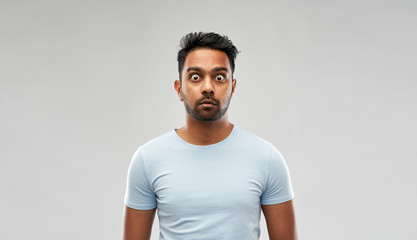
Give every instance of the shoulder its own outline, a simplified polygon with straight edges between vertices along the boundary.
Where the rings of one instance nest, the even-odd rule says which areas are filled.
[[[238,140],[242,145],[247,146],[251,149],[257,149],[261,151],[267,151],[276,150],[272,143],[258,136],[254,133],[250,131],[237,127],[237,136]]]
[[[176,142],[177,142],[174,133],[175,135],[174,130],[173,130],[154,138],[153,139],[138,147],[133,157],[136,158],[145,158],[151,156],[156,155],[160,153],[166,152],[169,148],[173,148]]]
[[[282,157],[281,153],[278,150],[272,143],[257,135],[250,131],[239,128],[237,128],[235,145],[234,145],[237,150],[242,154],[249,157],[259,163],[262,163],[268,165],[271,159],[277,159],[275,158],[281,159]]]

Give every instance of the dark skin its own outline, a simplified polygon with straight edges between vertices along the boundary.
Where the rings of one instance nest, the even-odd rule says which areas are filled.
[[[124,230],[123,237],[124,240],[149,240],[151,235],[152,226],[155,216],[156,208],[149,210],[138,210],[130,208],[126,206],[125,209]]]
[[[235,90],[236,82],[233,78],[229,60],[225,53],[217,50],[202,48],[190,52],[186,57],[181,75],[183,79],[175,81],[174,86],[180,100],[189,105],[191,109],[196,109],[202,117],[207,117],[214,116],[217,111],[227,106]],[[197,120],[186,111],[186,125],[176,131],[179,136],[187,142],[196,145],[209,145],[222,141],[231,133],[233,126],[228,119],[227,111],[219,118],[214,121],[205,121]],[[268,233],[271,240],[297,240],[294,209],[292,200],[283,203],[270,205],[263,205],[262,210],[264,214],[268,229]],[[125,208],[124,240],[149,240],[156,209],[146,210],[137,210],[127,207]],[[202,103],[198,100],[209,94],[217,100],[216,104],[210,103]]]
[[[196,107],[194,102],[201,98],[206,94],[211,94],[221,104],[204,107],[200,105],[198,107],[207,117],[213,112],[225,105],[230,99],[235,90],[236,80],[232,78],[232,73],[227,55],[223,52],[217,50],[207,49],[199,49],[189,53],[185,60],[182,75],[182,81],[175,81],[174,87],[179,97],[180,101],[189,101],[190,107]],[[229,122],[227,112],[219,120],[206,122],[197,120],[186,112],[186,122],[185,126],[177,130],[177,134],[186,141],[192,144],[199,145],[210,145],[221,141],[227,137],[233,129],[233,125]],[[221,80],[216,79],[217,76],[222,76]],[[183,99],[185,95],[187,99]]]
[[[266,205],[262,205],[262,210],[267,224],[269,239],[272,240],[294,240],[298,239],[296,229],[295,215],[294,210],[293,201],[291,200],[286,202],[278,204]]]

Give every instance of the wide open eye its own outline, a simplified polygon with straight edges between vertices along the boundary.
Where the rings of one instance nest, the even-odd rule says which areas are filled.
[[[223,82],[225,81],[225,77],[222,75],[217,75],[216,77],[216,81]]]
[[[191,80],[196,81],[200,79],[199,75],[195,74],[194,73],[191,77]]]

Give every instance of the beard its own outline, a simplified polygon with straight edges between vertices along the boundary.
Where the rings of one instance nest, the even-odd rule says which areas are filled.
[[[186,109],[187,113],[195,119],[202,122],[210,122],[215,121],[219,119],[224,116],[224,115],[227,111],[230,103],[231,98],[230,94],[229,97],[226,103],[222,106],[219,100],[215,99],[211,94],[207,94],[203,97],[195,101],[194,106],[193,108],[185,94],[181,93],[183,98],[184,105]],[[200,104],[203,100],[210,100],[216,103],[213,106],[205,108],[201,107]]]

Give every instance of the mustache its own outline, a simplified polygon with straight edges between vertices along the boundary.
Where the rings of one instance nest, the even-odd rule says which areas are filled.
[[[198,105],[202,103],[204,101],[210,101],[214,103],[215,105],[219,105],[220,103],[220,101],[216,99],[209,94],[205,94],[204,96],[196,101],[196,105]]]

